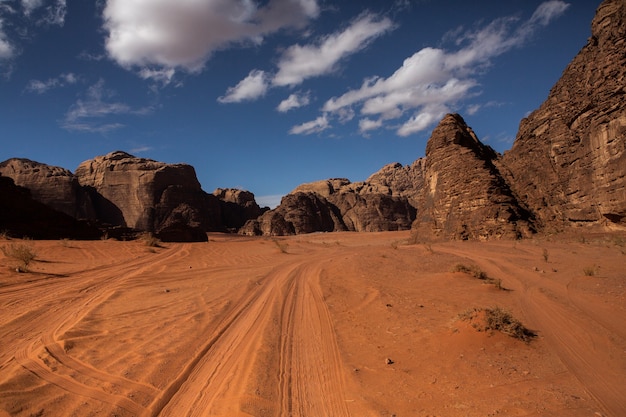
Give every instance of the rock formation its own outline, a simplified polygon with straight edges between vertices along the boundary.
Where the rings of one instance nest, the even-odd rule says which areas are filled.
[[[415,217],[415,210],[405,197],[385,186],[375,183],[370,184],[366,182],[353,183],[343,178],[336,178],[301,185],[282,199],[281,204],[274,210],[264,213],[259,219],[248,222],[239,233],[251,235],[274,235],[340,231],[392,231],[409,229]]]
[[[451,239],[487,239],[493,237],[507,237],[516,238],[529,235],[533,231],[532,217],[513,196],[509,187],[494,163],[498,158],[498,154],[491,148],[482,144],[460,115],[448,114],[433,131],[427,144],[424,166],[424,181],[417,199],[418,216],[414,226],[419,235],[430,237],[434,236]]]
[[[59,167],[52,166],[22,158],[13,158],[0,163],[0,174],[12,178],[16,185],[29,189],[31,194],[32,198],[54,209],[76,218],[94,219],[95,215],[92,204],[87,194],[83,191],[74,175],[69,170]]]
[[[626,3],[622,0],[607,0],[601,4],[592,23],[592,35],[586,44],[565,70],[545,101],[539,108],[522,121],[516,140],[511,150],[504,155],[503,160],[513,192],[526,203],[536,216],[539,226],[544,230],[552,230],[578,224],[600,223],[626,225],[626,52]]]
[[[117,151],[81,163],[75,173],[80,185],[91,191],[91,196],[98,219],[107,223],[155,233],[164,240],[206,240],[205,231],[221,229],[220,220],[220,207],[217,198],[202,191],[192,166],[185,164],[168,164],[144,158],[138,158],[123,152]]]
[[[0,222],[0,231],[12,237],[42,239],[59,239],[63,238],[78,239],[99,239],[102,233],[95,227],[83,221],[79,221],[68,215],[59,211],[55,210],[44,204],[31,198],[29,190],[23,187],[16,186],[13,179],[0,175]]]
[[[243,190],[230,188],[226,189],[218,188],[212,194],[219,199],[221,206],[221,221],[226,229],[236,231],[242,227],[246,221],[259,217],[263,212],[256,202],[253,193]]]

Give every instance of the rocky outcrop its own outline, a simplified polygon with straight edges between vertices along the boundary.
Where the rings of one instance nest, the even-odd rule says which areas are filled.
[[[508,169],[508,179],[515,194],[525,201],[543,230],[556,230],[578,224],[626,225],[626,104],[626,3],[622,0],[607,0],[601,4],[592,23],[592,34],[587,43],[565,70],[543,104],[520,123],[520,129],[512,149],[503,156],[503,163]]]
[[[212,194],[219,199],[221,207],[221,222],[227,230],[236,231],[242,227],[248,220],[255,219],[260,216],[263,212],[255,200],[254,194],[248,191],[231,188],[226,189],[218,188]]]
[[[74,176],[69,170],[59,167],[52,166],[22,158],[13,158],[0,163],[0,174],[13,179],[16,185],[29,189],[32,198],[58,211],[79,219],[95,219],[94,209],[87,193],[85,193]]]
[[[95,227],[83,221],[79,221],[68,215],[59,211],[55,210],[44,204],[31,198],[29,190],[23,187],[16,186],[13,179],[0,175],[0,224],[0,231],[12,237],[40,239],[59,239],[63,238],[76,239],[99,239],[102,233]]]
[[[339,231],[392,231],[409,229],[415,217],[415,209],[409,202],[407,198],[386,186],[364,182],[352,183],[344,178],[336,178],[301,185],[285,197],[276,209],[268,212],[259,218],[246,224],[239,233],[253,235],[273,235]]]
[[[163,240],[189,240],[189,236],[195,236],[192,240],[206,240],[205,231],[221,229],[220,218],[220,207],[217,198],[202,191],[192,166],[185,164],[168,164],[144,158],[138,158],[123,152],[117,151],[81,163],[74,173],[81,185],[91,191],[91,196],[98,219],[107,223],[128,227],[133,229],[154,232]]]
[[[406,197],[413,206],[417,206],[418,201],[416,197],[420,194],[424,181],[424,168],[425,158],[419,158],[410,165],[404,166],[399,163],[394,163],[386,165],[380,170],[369,177],[364,183],[366,192],[370,194],[383,194],[401,197]]]
[[[482,144],[460,116],[456,114],[448,114],[433,131],[427,144],[424,166],[424,183],[418,198],[418,216],[413,228],[422,236],[432,236],[450,239],[486,239],[494,237],[507,237],[516,238],[528,235],[533,231],[532,216],[516,199],[495,164],[498,154],[489,147]]]

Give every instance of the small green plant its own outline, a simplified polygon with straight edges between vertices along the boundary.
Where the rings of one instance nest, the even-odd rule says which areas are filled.
[[[547,262],[548,262],[549,258],[549,254],[548,250],[544,248],[542,253],[544,261]]]
[[[6,257],[21,262],[15,269],[19,272],[28,272],[28,267],[32,261],[36,259],[36,253],[32,246],[24,243],[12,243],[1,248],[2,252]]]
[[[587,267],[583,268],[583,272],[585,276],[595,276],[596,274],[596,270],[595,266],[590,266],[592,267]]]

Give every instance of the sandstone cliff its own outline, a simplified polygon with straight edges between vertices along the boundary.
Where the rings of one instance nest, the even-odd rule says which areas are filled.
[[[12,178],[16,185],[29,189],[32,198],[54,209],[76,218],[95,219],[94,209],[88,195],[83,191],[74,175],[69,170],[59,167],[52,166],[22,158],[13,158],[0,163],[0,174]]]
[[[576,224],[626,224],[626,52],[626,3],[622,0],[607,0],[601,4],[592,23],[592,35],[586,44],[565,70],[545,101],[539,108],[521,122],[519,132],[511,150],[504,155],[503,162],[513,192],[526,202],[543,230],[557,230]]]
[[[251,235],[275,235],[341,231],[392,231],[409,229],[415,217],[415,210],[406,197],[384,184],[363,182],[354,183],[342,178],[314,182],[300,185],[283,199],[277,208],[266,213],[257,219],[249,222],[241,229],[240,233]]]
[[[26,188],[15,185],[13,179],[0,175],[0,222],[0,231],[12,237],[42,239],[59,239],[63,238],[78,239],[98,239],[101,235],[100,231],[95,227],[83,221],[79,221],[68,215],[59,211],[55,210],[44,204],[31,198],[30,191]]]
[[[138,158],[123,152],[117,151],[81,163],[75,173],[80,185],[90,190],[97,218],[106,223],[128,227],[133,229],[154,232],[165,240],[206,240],[205,231],[220,229],[220,207],[217,198],[202,191],[192,166],[184,164],[168,164],[144,158]]]
[[[423,185],[417,197],[418,216],[413,228],[423,237],[438,237],[450,239],[483,239],[505,237],[516,238],[528,235],[533,232],[532,216],[515,198],[494,162],[498,159],[498,154],[491,148],[482,144],[460,115],[448,114],[433,131],[427,144],[424,162]]]
[[[263,211],[256,202],[253,193],[243,190],[230,188],[226,189],[218,188],[212,194],[219,199],[221,206],[221,223],[227,230],[236,231],[242,227],[248,220],[255,219],[261,215]]]

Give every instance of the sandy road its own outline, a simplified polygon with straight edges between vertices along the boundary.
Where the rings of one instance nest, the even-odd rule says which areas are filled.
[[[577,277],[574,273],[564,280],[551,279],[545,275],[545,271],[537,272],[527,266],[523,267],[525,259],[538,259],[540,255],[540,248],[529,248],[532,250],[510,252],[503,256],[499,256],[479,250],[471,249],[446,248],[445,251],[472,260],[493,276],[505,278],[505,286],[517,292],[516,297],[524,314],[532,325],[541,330],[540,335],[548,339],[563,363],[585,388],[600,404],[607,415],[618,416],[626,414],[626,389],[623,384],[626,373],[626,317],[619,311],[608,309],[582,292],[576,290],[574,283]],[[621,275],[626,279],[626,271]]]
[[[323,234],[274,240],[212,235],[210,244],[171,244],[153,250],[137,242],[34,242],[40,255],[31,274],[17,274],[6,267],[6,259],[0,258],[0,415],[116,416],[421,416],[552,415],[621,417],[626,411],[626,312],[622,253],[619,247],[556,245],[550,247],[550,261],[539,265],[548,272],[534,271],[542,256],[542,242],[406,245],[407,233],[366,234]],[[541,336],[529,345],[508,338],[481,334],[458,323],[458,314],[468,308],[498,304],[510,309]],[[476,264],[513,291],[500,291],[450,270],[456,262]],[[602,275],[588,280],[580,273],[588,258],[602,266]]]

